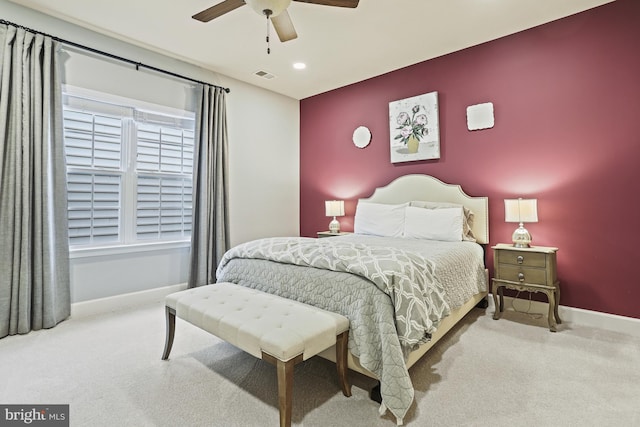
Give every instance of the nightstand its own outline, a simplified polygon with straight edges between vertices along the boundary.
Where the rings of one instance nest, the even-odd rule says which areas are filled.
[[[504,308],[503,288],[532,292],[542,292],[547,295],[549,303],[548,319],[549,329],[555,333],[557,324],[562,323],[558,313],[558,309],[560,297],[560,285],[557,279],[556,254],[559,248],[538,246],[526,248],[517,248],[508,244],[499,244],[492,247],[494,254],[494,277],[492,281],[492,292],[496,308],[493,318],[499,319]]]
[[[343,235],[352,234],[351,232],[343,232],[333,233],[329,231],[320,231],[322,232],[317,232],[317,236],[318,238],[331,237],[339,236]]]

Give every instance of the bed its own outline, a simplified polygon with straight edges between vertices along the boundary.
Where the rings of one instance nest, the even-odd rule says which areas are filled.
[[[359,200],[355,220],[356,233],[323,239],[301,238],[277,238],[261,239],[236,246],[226,253],[218,267],[216,280],[235,283],[337,312],[349,318],[351,325],[349,341],[349,368],[380,381],[381,414],[390,409],[400,425],[413,400],[413,389],[408,371],[435,343],[473,308],[486,299],[488,276],[484,263],[484,245],[488,243],[488,197],[470,197],[457,185],[450,185],[428,175],[413,174],[398,178],[386,186],[376,189],[370,197]],[[334,350],[330,349],[320,355],[334,361]]]

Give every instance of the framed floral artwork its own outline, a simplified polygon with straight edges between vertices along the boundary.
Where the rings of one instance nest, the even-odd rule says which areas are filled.
[[[390,145],[391,163],[395,163],[440,158],[439,122],[438,105],[438,96],[437,91],[392,102],[389,103]]]

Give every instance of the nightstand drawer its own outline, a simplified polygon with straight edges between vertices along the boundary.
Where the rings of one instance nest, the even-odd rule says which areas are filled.
[[[526,268],[522,268],[514,265],[502,264],[499,268],[496,279],[506,280],[516,282],[522,282],[532,284],[538,284],[543,285],[547,284],[546,269]]]
[[[533,267],[538,267],[542,268],[546,267],[546,254],[540,253],[520,251],[505,250],[496,251],[496,253],[499,263],[518,265]]]

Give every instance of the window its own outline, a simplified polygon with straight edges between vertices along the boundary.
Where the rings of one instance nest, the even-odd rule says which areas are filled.
[[[168,114],[163,107],[151,108],[135,101],[115,103],[64,93],[63,120],[67,167],[69,232],[70,246],[78,248],[189,240],[191,231],[193,152],[194,144],[194,114],[186,112]]]

